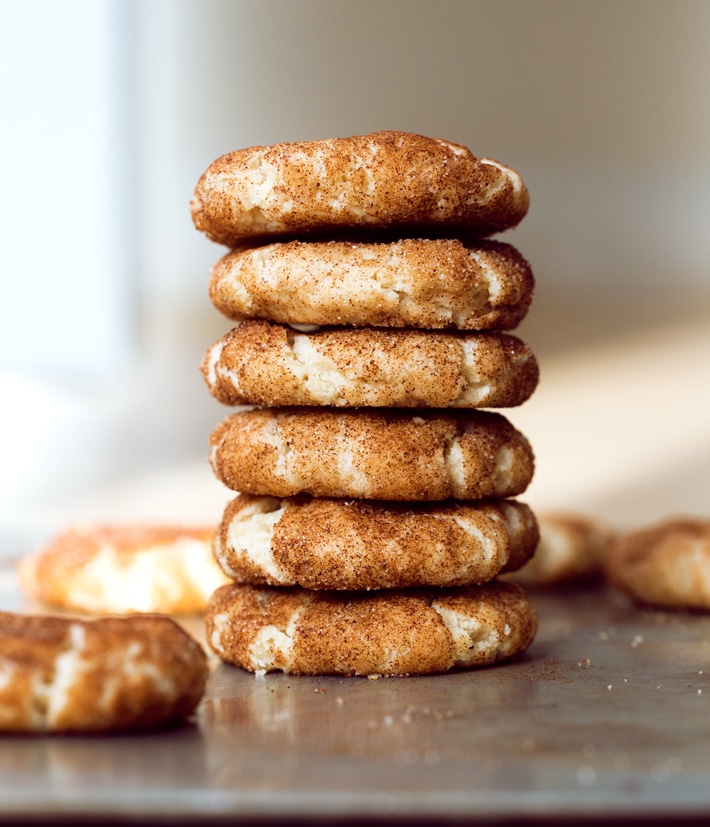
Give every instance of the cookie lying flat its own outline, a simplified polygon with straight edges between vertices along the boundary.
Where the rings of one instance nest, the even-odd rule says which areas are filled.
[[[522,652],[533,640],[537,625],[536,612],[521,586],[494,582],[483,586],[446,589],[340,593],[235,585],[222,587],[214,594],[206,613],[206,640],[222,660],[258,673],[278,670],[295,674],[403,675],[445,672],[450,669],[485,666]]]
[[[512,245],[488,240],[467,248],[459,240],[418,238],[378,244],[337,241],[277,243],[255,248],[240,248],[224,256],[212,269],[209,288],[210,300],[221,313],[232,319],[259,318],[290,324],[346,325],[394,328],[405,327],[458,330],[513,329],[525,316],[532,300],[534,277],[529,264]]]
[[[357,500],[349,501],[320,498],[294,498],[285,500],[241,495],[228,505],[215,538],[215,555],[222,568],[235,582],[287,586],[298,585],[313,590],[357,590],[482,584],[501,572],[517,570],[533,555],[538,539],[537,523],[530,509],[520,502],[500,500],[471,503],[401,504]]]
[[[19,568],[20,581],[24,591],[41,602],[69,609],[102,614],[120,614],[136,612],[154,612],[170,614],[202,613],[210,594],[226,581],[212,554],[213,527],[194,528],[152,525],[88,525],[72,527],[60,533],[37,554],[22,561]]]
[[[202,362],[202,373],[211,393],[221,402],[231,405],[369,407],[510,407],[520,405],[530,397],[538,384],[539,366],[530,348],[516,337],[503,333],[479,333],[463,334],[413,330],[351,329],[325,329],[308,333],[298,332],[289,327],[262,321],[249,321],[242,323],[209,348]]]
[[[415,501],[515,496],[523,492],[533,476],[534,458],[529,442],[500,414],[486,411],[448,412],[421,410],[416,413],[390,409],[268,408],[239,412],[224,419],[211,434],[210,462],[216,476],[230,489],[245,493],[286,497],[304,493],[319,497],[354,498]]]
[[[194,712],[203,694],[208,674],[207,657],[198,643],[167,617],[139,615],[123,618],[102,618],[88,621],[47,616],[30,616],[1,612],[0,617],[0,731],[31,732],[107,731],[156,727],[176,719],[186,718]]]
[[[404,234],[427,229],[484,236],[515,226],[527,212],[530,197],[518,173],[497,161],[476,158],[463,146],[410,133],[386,131],[361,136],[251,147],[226,154],[211,164],[198,182],[191,204],[194,225],[214,241],[232,247],[247,239],[302,235],[387,228]]]
[[[535,554],[523,567],[506,577],[527,586],[554,587],[596,579],[601,575],[602,560],[613,540],[613,533],[611,528],[598,519],[583,514],[563,512],[556,513],[535,511],[539,527],[540,539]]]
[[[605,575],[609,582],[639,602],[659,607],[685,609],[710,610],[710,519],[678,517],[620,535],[603,560]]]

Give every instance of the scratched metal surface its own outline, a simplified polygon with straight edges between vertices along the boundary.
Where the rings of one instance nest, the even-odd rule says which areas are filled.
[[[157,733],[108,737],[4,737],[0,743],[0,808],[5,819],[55,821],[100,815],[126,821],[168,819],[171,823],[335,818],[451,819],[478,824],[520,819],[593,819],[640,820],[710,818],[710,616],[641,610],[599,587],[556,594],[535,594],[540,620],[538,637],[525,655],[512,662],[476,672],[381,680],[296,677],[273,674],[260,679],[234,668],[216,664],[196,721],[187,726]],[[19,598],[7,588],[2,608],[20,609]]]

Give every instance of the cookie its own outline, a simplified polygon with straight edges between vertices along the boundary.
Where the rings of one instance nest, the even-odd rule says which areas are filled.
[[[529,442],[500,414],[488,411],[411,411],[389,409],[270,408],[236,412],[221,422],[210,436],[210,462],[217,478],[229,488],[244,493],[282,497],[306,494],[322,497],[417,501],[515,496],[523,492],[533,476],[534,458]]]
[[[533,555],[538,539],[537,523],[530,509],[520,502],[501,500],[470,503],[403,504],[357,500],[351,501],[304,497],[279,500],[275,498],[241,495],[228,504],[215,538],[215,555],[226,574],[237,582],[261,585],[300,586],[314,590],[361,590],[484,584],[502,572],[517,570]]]
[[[536,511],[540,535],[539,543],[533,557],[521,568],[506,577],[527,586],[554,587],[594,580],[601,576],[602,560],[613,540],[613,530],[597,518],[578,513]]]
[[[517,225],[526,214],[530,198],[519,173],[495,160],[475,158],[467,148],[450,142],[405,132],[385,131],[359,136],[251,147],[228,153],[212,163],[198,181],[190,206],[195,227],[215,242],[233,247],[247,240],[288,236],[299,237],[325,233],[385,229],[403,234],[462,233],[480,238]]]
[[[298,332],[290,327],[263,321],[247,321],[234,328],[208,349],[200,366],[207,386],[215,398],[228,405],[367,407],[412,407],[445,408],[511,407],[521,405],[536,390],[540,368],[530,348],[515,336],[499,332],[459,334],[417,330],[347,329],[323,329],[313,332]]]
[[[486,329],[512,330],[526,316],[534,291],[534,277],[529,264],[512,245],[495,241],[480,242],[474,247],[467,247],[459,240],[414,238],[385,243],[360,243],[341,241],[275,243],[259,247],[241,247],[222,257],[212,269],[209,286],[210,301],[224,315],[233,319],[262,318],[281,323],[402,328],[481,330]]]
[[[128,617],[81,620],[46,615],[32,616],[0,612],[0,732],[103,732],[157,727],[174,720],[186,718],[194,712],[203,694],[208,674],[207,656],[198,643],[169,618],[161,616],[137,615]]]
[[[486,666],[518,654],[528,647],[536,633],[537,617],[533,606],[521,586],[495,582],[480,586],[443,589],[336,593],[294,589],[230,585],[219,588],[210,602],[205,617],[207,642],[222,660],[257,673],[279,670],[291,674],[404,675],[440,673],[451,669]]]
[[[678,516],[646,527],[620,534],[603,560],[604,574],[609,582],[639,603],[673,609],[710,610],[710,519]]]
[[[20,581],[24,592],[43,603],[78,611],[103,614],[122,614],[136,612],[154,612],[172,614],[202,613],[210,594],[226,581],[212,554],[213,527],[194,528],[160,525],[77,525],[62,531],[35,555],[24,559],[19,566]]]

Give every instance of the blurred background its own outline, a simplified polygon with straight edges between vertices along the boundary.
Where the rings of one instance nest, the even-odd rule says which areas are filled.
[[[0,0],[0,397],[0,549],[8,552],[71,519],[102,517],[217,519],[224,499],[206,464],[208,434],[228,411],[210,398],[198,371],[203,351],[229,327],[206,298],[209,268],[225,251],[193,230],[188,205],[196,181],[211,161],[227,151],[251,145],[359,134],[382,129],[408,130],[451,140],[519,169],[531,193],[531,210],[519,228],[504,234],[531,262],[537,279],[536,301],[518,333],[534,347],[542,366],[542,382],[531,402],[509,414],[536,448],[538,468],[529,503],[589,510],[616,522],[631,523],[673,511],[710,510],[710,3],[704,0],[176,0]]]

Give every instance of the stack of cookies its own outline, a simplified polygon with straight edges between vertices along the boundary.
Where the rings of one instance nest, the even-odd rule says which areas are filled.
[[[382,132],[364,136],[250,148],[222,156],[200,177],[191,206],[195,227],[231,250],[213,267],[209,294],[217,310],[240,324],[206,351],[201,370],[213,396],[236,409],[212,433],[210,461],[216,477],[238,494],[226,508],[213,545],[216,559],[233,582],[215,591],[206,613],[206,640],[221,659],[258,673],[276,670],[298,674],[389,675],[423,674],[490,664],[525,650],[536,632],[536,613],[523,587],[496,578],[521,567],[532,557],[538,540],[537,522],[529,507],[515,499],[531,481],[535,461],[529,443],[502,414],[484,409],[521,405],[538,385],[538,364],[527,345],[509,333],[527,313],[535,281],[527,261],[510,244],[484,239],[517,224],[527,212],[528,194],[517,172],[495,161],[475,158],[464,146],[408,133]]]

